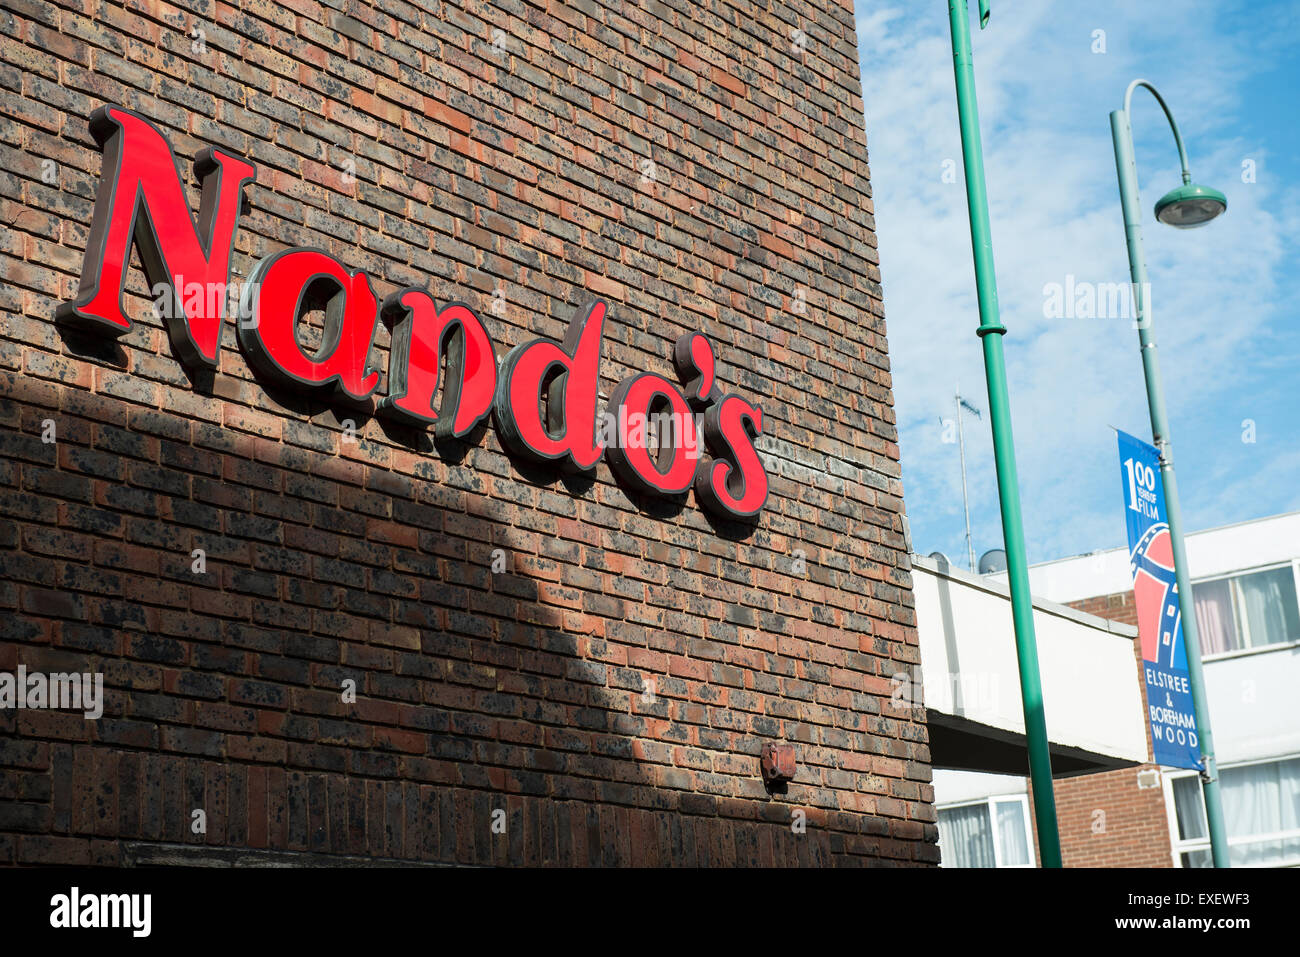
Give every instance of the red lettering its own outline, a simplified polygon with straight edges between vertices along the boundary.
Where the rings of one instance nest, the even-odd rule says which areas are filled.
[[[415,425],[435,423],[435,433],[444,438],[459,438],[469,433],[490,413],[497,380],[496,358],[491,340],[475,313],[467,305],[455,303],[438,310],[432,298],[423,290],[408,288],[386,298],[380,315],[393,326],[388,388],[389,394],[379,402],[379,411]],[[432,406],[439,386],[444,355],[448,371],[441,404],[437,412]]]
[[[291,248],[259,261],[244,289],[237,335],[250,363],[260,371],[312,387],[334,386],[336,393],[353,401],[367,398],[378,386],[379,374],[370,368],[369,361],[378,314],[377,301],[364,272],[351,273],[331,255],[319,250]],[[320,348],[310,356],[304,351],[297,337],[298,320],[306,310],[324,308],[324,332]]]
[[[60,306],[56,314],[64,320],[87,324],[120,336],[133,326],[123,310],[122,299],[133,237],[150,286],[168,285],[172,297],[161,309],[176,353],[184,364],[216,365],[225,306],[231,254],[245,185],[255,179],[254,165],[217,149],[204,149],[195,157],[194,172],[202,187],[197,226],[191,214],[175,157],[164,134],[149,121],[118,107],[104,106],[93,112],[89,127],[103,154],[103,165],[77,298]]]
[[[700,456],[694,418],[686,399],[678,389],[662,377],[651,373],[643,373],[623,380],[612,395],[609,405],[617,417],[618,440],[607,448],[606,455],[612,470],[625,481],[642,492],[664,495],[680,494],[691,488]],[[657,440],[658,449],[652,452],[649,439],[652,432]]]
[[[716,364],[712,345],[702,333],[686,333],[674,343],[673,357],[674,365],[684,386],[685,392],[692,404],[700,408],[714,403],[720,394],[716,381]]]
[[[596,432],[599,358],[606,304],[598,299],[571,323],[562,346],[548,339],[538,339],[517,346],[504,358],[493,407],[499,437],[509,451],[542,460],[559,461],[573,469],[584,470],[594,467],[603,451]]]
[[[762,432],[762,410],[737,395],[726,395],[705,413],[704,433],[706,445],[715,458],[711,461],[706,460],[696,479],[695,485],[697,498],[704,507],[724,517],[743,519],[755,517],[765,504],[769,489],[767,476],[754,446],[754,439]]]
[[[291,248],[261,259],[241,291],[237,340],[254,371],[308,387],[330,388],[341,398],[358,402],[374,394],[381,376],[370,364],[376,326],[381,316],[392,328],[388,395],[377,404],[380,413],[414,425],[432,424],[439,438],[464,438],[491,413],[503,446],[510,452],[577,470],[591,470],[604,454],[619,481],[647,495],[676,496],[694,487],[701,506],[731,520],[754,518],[765,504],[770,484],[754,442],[762,431],[762,410],[738,395],[721,395],[712,343],[701,333],[686,333],[674,343],[673,360],[682,388],[651,372],[628,376],[615,389],[602,425],[614,425],[615,437],[603,440],[597,413],[599,374],[606,303],[597,299],[573,318],[562,343],[538,338],[511,349],[498,370],[493,343],[471,307],[455,302],[439,309],[427,291],[409,286],[387,297],[381,311],[368,277],[321,250]],[[164,286],[167,328],[181,362],[216,365],[226,307],[230,262],[245,186],[256,178],[253,164],[209,147],[195,157],[194,170],[201,183],[200,215],[192,217],[174,154],[163,132],[146,120],[122,108],[104,106],[91,115],[91,130],[103,153],[104,163],[77,298],[58,307],[58,317],[119,335],[132,328],[121,304],[133,241],[157,297]],[[321,344],[309,354],[298,337],[303,315],[318,308],[325,315]],[[694,417],[705,409],[702,429]]]

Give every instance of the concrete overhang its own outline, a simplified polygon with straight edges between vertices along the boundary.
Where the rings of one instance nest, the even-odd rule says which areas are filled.
[[[913,556],[913,589],[920,646],[920,690],[929,726],[932,765],[936,768],[1026,775],[1028,761],[1011,606],[1007,585],[919,556]],[[1148,760],[1145,718],[1134,645],[1137,629],[1036,598],[1033,603],[1045,715],[1055,778],[1136,765]]]

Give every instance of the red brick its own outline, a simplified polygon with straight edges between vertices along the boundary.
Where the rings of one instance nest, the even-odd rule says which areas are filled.
[[[210,810],[209,844],[481,863],[935,863],[923,716],[862,722],[891,687],[880,675],[918,656],[902,537],[902,493],[879,289],[852,5],[825,0],[751,16],[734,36],[727,17],[684,24],[676,7],[637,9],[638,41],[600,4],[526,6],[525,24],[488,5],[474,24],[453,4],[412,23],[370,0],[333,13],[313,0],[218,5],[207,60],[175,56],[193,18],[163,0],[108,0],[93,19],[61,8],[56,29],[23,28],[5,44],[5,66],[22,74],[9,111],[28,133],[13,199],[0,202],[0,267],[13,290],[0,296],[0,521],[0,566],[0,607],[16,623],[0,649],[0,666],[14,666],[50,646],[100,659],[116,710],[93,735],[77,716],[24,715],[0,754],[40,776],[62,748],[76,784],[17,821],[47,834],[0,826],[0,861],[116,862],[132,829],[152,840],[189,840],[188,813],[200,796]],[[234,249],[237,280],[263,255],[294,245],[321,247],[367,276],[379,297],[410,284],[478,309],[500,353],[536,335],[562,337],[573,303],[598,294],[611,302],[601,388],[642,370],[672,377],[671,344],[685,330],[704,330],[716,344],[720,385],[762,401],[774,439],[831,461],[862,463],[861,477],[771,475],[772,494],[755,530],[713,528],[691,495],[680,507],[644,507],[600,464],[589,478],[533,473],[505,454],[493,427],[456,449],[330,396],[296,394],[251,373],[228,319],[216,372],[184,370],[134,271],[125,300],[134,328],[115,341],[83,331],[67,342],[51,317],[76,288],[101,158],[88,135],[88,112],[111,97],[166,129],[188,184],[194,154],[209,145],[257,158],[260,172]],[[800,770],[780,804],[762,788],[756,754],[766,741],[799,743]],[[792,70],[788,24],[811,18],[823,27]],[[743,189],[705,174],[718,156],[744,168]],[[490,809],[507,806],[519,834],[490,837]],[[790,834],[789,805],[811,809],[807,839]],[[507,32],[509,65],[483,36],[482,26]],[[58,416],[58,449],[39,443],[40,422]],[[38,182],[42,157],[59,163],[59,189]],[[387,373],[391,333],[378,329],[374,360]],[[510,552],[509,575],[490,572],[495,547]],[[781,559],[799,547],[809,556],[806,576]],[[191,573],[192,548],[206,550],[208,573]],[[792,313],[796,284],[807,291],[808,313]],[[640,182],[646,142],[657,180]],[[791,100],[817,104],[818,117],[787,109]],[[139,823],[130,807],[139,768]]]

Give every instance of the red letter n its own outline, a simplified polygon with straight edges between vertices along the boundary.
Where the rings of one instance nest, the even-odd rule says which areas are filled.
[[[77,299],[58,308],[58,318],[122,335],[133,323],[123,312],[122,299],[133,237],[152,291],[165,286],[164,302],[155,302],[165,320],[177,356],[184,364],[216,365],[221,328],[225,312],[231,254],[241,206],[243,187],[256,177],[253,164],[210,147],[195,156],[194,172],[201,185],[201,202],[197,225],[192,217],[176,161],[165,135],[149,121],[120,107],[103,106],[91,114],[90,129],[103,154],[102,171]]]

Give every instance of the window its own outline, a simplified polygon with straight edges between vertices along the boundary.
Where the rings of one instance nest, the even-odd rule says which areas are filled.
[[[938,808],[938,823],[942,866],[964,868],[995,867],[1032,867],[1034,862],[1028,822],[1028,804],[1026,795],[1014,795],[1007,797],[995,797],[977,803]]]
[[[1203,656],[1244,650],[1276,644],[1300,641],[1300,609],[1297,604],[1296,576],[1291,564],[1229,577],[1193,583],[1194,607]]]
[[[1220,769],[1220,786],[1228,843],[1230,865],[1234,867],[1269,867],[1300,866],[1300,756],[1284,760],[1243,765]],[[1178,865],[1184,867],[1210,867],[1212,862],[1200,778],[1193,772],[1169,776],[1175,811],[1174,834],[1174,856]]]

